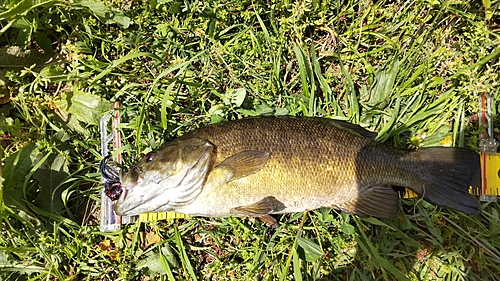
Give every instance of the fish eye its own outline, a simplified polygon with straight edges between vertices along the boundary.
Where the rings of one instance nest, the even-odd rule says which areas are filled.
[[[144,158],[144,162],[148,163],[152,161],[154,159],[155,155],[153,154],[148,154],[150,155],[146,155]]]

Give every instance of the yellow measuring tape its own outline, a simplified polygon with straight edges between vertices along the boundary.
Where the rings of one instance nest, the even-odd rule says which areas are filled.
[[[481,190],[476,190],[475,195],[479,195],[481,199],[485,201],[489,201],[487,196],[491,196],[490,200],[491,199],[496,199],[496,197],[500,195],[500,153],[481,153],[481,171],[482,185]]]
[[[138,219],[137,221],[141,222],[145,222],[161,220],[166,220],[178,218],[187,218],[190,216],[183,214],[181,214],[173,212],[162,212],[160,213],[146,213],[140,214]]]

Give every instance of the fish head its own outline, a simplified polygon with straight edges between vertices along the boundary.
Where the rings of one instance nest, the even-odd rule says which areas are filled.
[[[154,212],[173,211],[192,202],[201,192],[207,176],[215,162],[216,154],[216,146],[206,139],[192,138],[185,140],[178,140],[170,142],[162,148],[148,154],[130,169],[121,182],[123,191],[116,204],[115,211],[118,215],[126,216],[135,215],[146,212]]]

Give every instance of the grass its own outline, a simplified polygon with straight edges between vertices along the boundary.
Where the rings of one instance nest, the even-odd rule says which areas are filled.
[[[398,216],[390,219],[359,218],[327,209],[279,216],[279,227],[271,230],[257,220],[232,218],[165,221],[129,225],[115,233],[101,233],[98,228],[99,166],[99,119],[115,101],[120,101],[125,164],[130,165],[142,154],[161,146],[164,142],[204,124],[262,114],[324,116],[351,121],[378,132],[378,140],[402,148],[445,144],[478,149],[477,96],[486,91],[499,105],[500,1],[357,1],[186,1],[168,0],[136,1],[3,1],[0,7],[0,130],[2,134],[3,203],[1,207],[0,274],[3,280],[425,280],[498,280],[500,269],[500,234],[499,203],[483,203],[483,214],[473,217],[438,208],[417,199],[404,199]]]

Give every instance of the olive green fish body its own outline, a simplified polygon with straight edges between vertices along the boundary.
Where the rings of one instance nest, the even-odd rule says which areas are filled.
[[[312,119],[270,118],[264,122],[260,119],[252,119],[199,129],[185,137],[208,139],[217,146],[217,156],[216,165],[241,151],[254,150],[270,152],[266,163],[258,172],[245,177],[227,182],[218,180],[225,177],[220,175],[225,173],[216,169],[209,175],[203,191],[194,204],[178,211],[197,215],[223,216],[234,215],[234,208],[253,204],[267,197],[273,198],[278,206],[272,213],[298,212],[323,207],[343,208],[343,203],[353,201],[366,189],[372,186],[384,186],[391,185],[406,186],[410,184],[408,174],[417,172],[410,164],[406,169],[402,169],[400,159],[406,157],[406,153],[381,145],[358,134],[330,124],[327,119],[324,123]],[[367,149],[367,145],[372,145],[372,149]],[[356,165],[361,160],[363,165]]]
[[[130,214],[140,211],[175,211],[188,214],[211,217],[238,216],[264,216],[269,214],[305,211],[323,207],[330,207],[365,216],[388,217],[398,212],[398,195],[392,186],[407,186],[426,199],[437,204],[454,208],[467,213],[477,213],[480,207],[475,198],[468,194],[468,187],[479,164],[477,153],[465,149],[440,147],[412,151],[398,150],[373,141],[373,134],[358,126],[343,122],[318,118],[267,117],[245,119],[207,126],[193,131],[173,142],[172,151],[180,144],[191,143],[195,140],[202,144],[198,152],[207,149],[204,162],[190,165],[210,166],[199,173],[186,168],[192,175],[183,177],[191,179],[193,191],[181,195],[177,190],[186,189],[186,184],[178,183],[178,188],[163,187],[161,183],[156,186],[143,184],[142,189],[161,189],[166,201],[179,201],[179,204],[168,203],[158,207],[161,203],[148,208],[148,203],[131,192],[124,192],[117,204],[117,213]],[[135,184],[134,179],[129,183],[126,176],[123,183],[124,187]],[[125,201],[135,201],[129,207]],[[163,154],[161,149],[153,154]],[[456,194],[455,198],[450,198],[450,194]],[[193,159],[200,156],[196,154]]]

